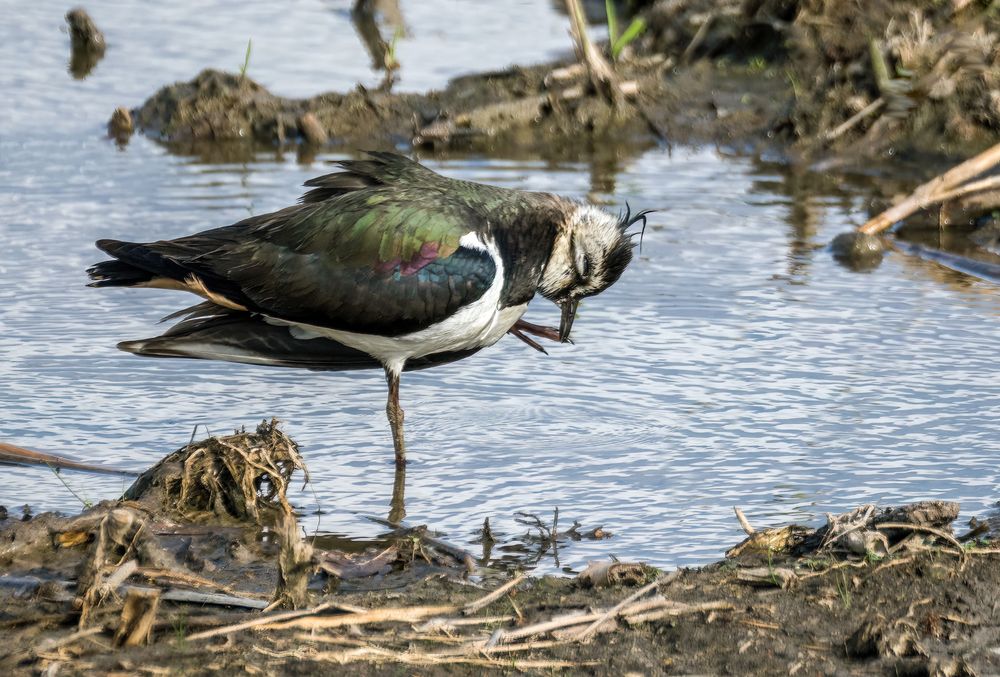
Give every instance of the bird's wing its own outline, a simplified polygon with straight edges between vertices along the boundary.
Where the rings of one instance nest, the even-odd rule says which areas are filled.
[[[483,247],[462,245],[464,235],[483,227],[482,216],[438,193],[415,189],[381,189],[376,187],[355,191],[330,201],[293,207],[180,239],[143,244],[102,240],[97,245],[119,261],[99,264],[90,270],[98,285],[117,284],[101,273],[122,276],[124,286],[180,286],[199,293],[218,304],[258,312],[277,319],[347,331],[392,336],[420,330],[441,321],[482,296],[494,281],[496,266],[492,256]]]
[[[368,151],[368,159],[336,161],[332,163],[341,167],[341,171],[327,174],[306,181],[304,185],[310,189],[299,199],[303,204],[320,202],[334,198],[356,190],[370,187],[404,183],[410,187],[440,185],[450,180],[403,156],[396,153]]]

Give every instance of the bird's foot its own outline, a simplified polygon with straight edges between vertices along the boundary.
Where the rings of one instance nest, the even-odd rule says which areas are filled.
[[[537,342],[523,333],[519,329],[511,327],[508,332],[519,339],[532,348],[547,355],[547,350]]]
[[[538,351],[548,354],[547,351],[537,342],[526,335],[529,334],[555,342],[560,342],[560,334],[557,328],[536,324],[520,319],[507,331]]]

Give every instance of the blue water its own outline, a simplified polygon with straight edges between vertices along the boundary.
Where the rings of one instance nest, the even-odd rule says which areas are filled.
[[[585,304],[574,328],[575,346],[553,346],[547,358],[509,337],[475,357],[444,368],[405,375],[402,392],[410,449],[406,491],[409,522],[429,525],[468,546],[485,516],[506,535],[525,532],[512,519],[516,510],[552,514],[615,532],[612,540],[574,543],[560,550],[561,564],[575,567],[610,554],[666,565],[711,561],[741,537],[731,506],[741,506],[755,525],[815,520],[869,501],[958,500],[970,516],[987,510],[997,498],[996,428],[1000,407],[996,362],[1000,300],[997,287],[894,252],[872,273],[855,273],[837,264],[824,248],[830,238],[867,218],[865,188],[825,183],[812,190],[777,166],[702,147],[576,162],[474,156],[424,162],[447,175],[533,190],[548,190],[610,204],[655,209],[640,257],[612,289]],[[391,443],[384,415],[385,385],[380,373],[319,374],[197,361],[143,360],[115,350],[117,340],[156,335],[158,319],[192,300],[173,291],[87,289],[84,268],[101,257],[91,243],[99,237],[148,240],[173,237],[286,206],[334,153],[301,165],[293,153],[265,152],[243,163],[208,162],[172,154],[138,136],[122,151],[104,138],[104,124],[116,105],[136,106],[164,82],[190,78],[207,65],[237,70],[252,36],[250,75],[281,95],[305,95],[379,81],[351,26],[348,2],[238,3],[88,3],[109,41],[107,56],[83,82],[70,78],[62,4],[0,1],[0,146],[0,440],[102,464],[142,469],[187,441],[196,423],[218,434],[277,415],[302,446],[314,483],[293,498],[306,514],[322,507],[321,530],[362,538],[380,529],[355,513],[386,514],[393,478]],[[402,89],[435,88],[461,72],[550,59],[567,52],[566,19],[548,3],[448,3],[401,3],[407,31],[398,44]],[[5,467],[0,505],[74,511],[80,504],[48,469]],[[115,497],[124,486],[118,477],[63,473],[76,492],[89,500]],[[539,298],[528,313],[534,322],[557,323],[557,309]]]

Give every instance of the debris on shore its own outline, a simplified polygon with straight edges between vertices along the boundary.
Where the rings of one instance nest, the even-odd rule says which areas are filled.
[[[81,80],[87,77],[104,55],[106,48],[106,41],[103,34],[85,9],[78,7],[71,10],[66,14],[65,18],[68,25],[71,42],[71,54],[69,70],[75,79]]]
[[[471,555],[420,528],[395,526],[378,546],[359,553],[324,548],[322,538],[304,538],[285,493],[295,471],[306,472],[297,447],[272,420],[249,432],[195,442],[167,456],[132,485],[118,501],[106,501],[75,516],[46,515],[0,521],[0,623],[8,640],[0,651],[0,667],[9,672],[58,670],[68,674],[125,669],[140,672],[262,669],[268,673],[348,664],[372,674],[393,671],[397,665],[420,666],[422,671],[470,674],[486,667],[540,670],[810,674],[859,669],[933,675],[970,675],[996,671],[1000,661],[989,640],[1000,636],[1000,620],[991,602],[1000,594],[1000,550],[983,522],[958,537],[952,531],[959,504],[931,501],[892,508],[865,506],[828,519],[820,528],[789,526],[756,530],[738,510],[747,538],[718,563],[702,568],[664,572],[639,562],[595,561],[575,578],[531,577],[522,572],[480,567]],[[560,531],[557,514],[550,523],[524,513],[518,520],[536,532],[539,543],[554,548],[582,534],[579,523]],[[484,550],[498,538],[486,523],[482,530]]]
[[[768,147],[794,158],[838,155],[855,160],[910,150],[937,153],[947,147],[957,154],[984,147],[1000,128],[1000,55],[996,17],[976,3],[919,3],[885,0],[849,7],[833,0],[767,0],[757,1],[660,0],[643,11],[645,30],[611,67],[600,53],[606,47],[587,40],[578,16],[569,13],[582,63],[560,62],[457,77],[444,90],[418,94],[394,94],[386,88],[322,94],[308,99],[285,99],[244,77],[206,70],[191,81],[166,86],[133,112],[139,129],[168,142],[239,139],[281,144],[303,138],[314,144],[319,127],[336,147],[381,147],[406,142],[415,147],[452,148],[518,147],[586,136],[643,139],[648,143],[716,142],[736,147]],[[319,125],[301,124],[302,116],[310,114]]]

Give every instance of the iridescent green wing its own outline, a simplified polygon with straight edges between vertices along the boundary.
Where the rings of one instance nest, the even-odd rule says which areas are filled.
[[[198,252],[196,256],[183,256],[180,263],[194,272],[204,271],[205,284],[248,308],[285,320],[362,333],[396,336],[429,327],[479,299],[493,282],[497,270],[491,256],[479,246],[462,246],[462,237],[483,228],[482,216],[432,190],[372,188],[352,192],[333,200],[287,209],[268,217],[258,217],[230,227],[163,244]]]

